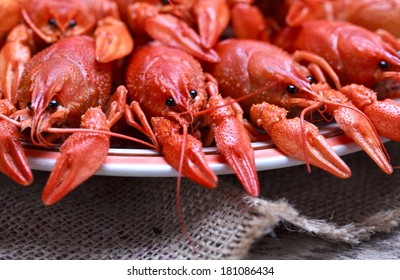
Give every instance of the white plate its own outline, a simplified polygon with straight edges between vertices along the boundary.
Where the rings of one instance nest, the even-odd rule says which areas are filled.
[[[134,149],[110,148],[108,157],[102,167],[97,171],[96,175],[138,177],[173,177],[177,176],[177,172],[169,165],[159,153],[154,150],[148,149]],[[257,169],[258,171],[281,168],[304,164],[304,162],[293,159],[280,152],[270,141],[253,143],[254,150]],[[359,146],[342,134],[340,132],[336,124],[331,124],[320,129],[320,133],[326,137],[328,142],[333,149],[339,156],[355,152],[360,150]],[[51,171],[59,154],[58,150],[49,150],[37,149],[31,146],[26,146],[26,154],[31,168],[36,170]],[[217,174],[233,174],[232,170],[227,164],[224,158],[220,155],[215,147],[204,148],[207,160],[211,169]],[[384,138],[383,141],[388,141]]]

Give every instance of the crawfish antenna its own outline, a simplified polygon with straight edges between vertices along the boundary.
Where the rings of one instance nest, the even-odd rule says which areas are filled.
[[[340,90],[341,86],[341,84],[338,76],[331,66],[329,64],[325,59],[311,52],[305,51],[295,51],[293,54],[293,59],[297,61],[305,60],[325,71],[325,72],[331,79],[335,86],[337,90]]]
[[[188,133],[187,125],[184,125],[183,128],[183,143],[180,158],[177,181],[176,190],[176,205],[178,218],[180,226],[181,229],[190,246],[194,252],[198,255],[198,253],[189,235],[186,227],[184,223],[181,206],[180,201],[180,192],[182,173],[183,161],[185,154],[186,144],[186,140]]]
[[[66,134],[78,132],[92,133],[96,133],[108,135],[112,137],[115,137],[141,144],[156,150],[155,146],[149,143],[139,139],[125,135],[108,131],[103,130],[99,130],[87,128],[51,128],[46,128],[45,132],[54,133],[66,133]]]

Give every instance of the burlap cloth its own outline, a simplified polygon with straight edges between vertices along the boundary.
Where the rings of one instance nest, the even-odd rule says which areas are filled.
[[[396,170],[391,176],[384,174],[362,151],[342,157],[353,170],[353,177],[344,181],[315,168],[309,175],[304,165],[276,170],[270,170],[259,173],[262,191],[261,198],[251,198],[246,195],[234,175],[219,176],[219,187],[214,190],[206,190],[186,180],[182,182],[181,200],[183,217],[196,251],[190,247],[179,226],[175,204],[175,178],[131,178],[94,176],[55,206],[46,207],[41,204],[41,191],[50,173],[36,170],[34,185],[25,188],[14,183],[4,176],[0,175],[0,224],[0,259],[211,259],[264,258],[283,259],[306,258],[400,258],[400,242],[398,226],[400,217],[400,169]],[[390,142],[385,145],[392,158],[392,165],[400,165],[400,144]]]

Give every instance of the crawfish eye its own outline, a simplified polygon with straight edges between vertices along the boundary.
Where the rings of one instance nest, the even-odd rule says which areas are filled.
[[[169,0],[161,0],[161,2],[163,5],[167,5],[170,4]]]
[[[378,65],[380,69],[384,70],[388,68],[389,66],[388,62],[387,62],[383,60],[381,61],[380,61]]]
[[[49,25],[54,27],[55,25],[56,27],[56,20],[54,18],[50,18],[48,21],[48,23]]]
[[[288,93],[293,94],[297,92],[298,92],[298,91],[297,87],[291,84],[289,85],[288,85],[286,89]]]
[[[165,103],[167,106],[172,107],[170,106],[175,106],[176,104],[176,103],[173,98],[168,98]]]
[[[76,26],[77,24],[77,22],[73,19],[71,19],[69,23],[69,27],[72,28]]]
[[[27,104],[27,108],[31,110],[32,108],[32,104],[30,100]]]
[[[48,105],[48,108],[52,110],[57,108],[58,104],[58,101],[56,100],[51,100]]]
[[[197,95],[197,91],[195,90],[191,90],[190,89],[189,94],[193,100]]]
[[[315,81],[314,77],[309,75],[309,76],[306,77],[310,84],[315,83]]]

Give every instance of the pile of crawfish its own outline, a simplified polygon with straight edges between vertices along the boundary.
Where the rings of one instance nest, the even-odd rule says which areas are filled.
[[[393,170],[380,136],[396,141],[400,141],[400,104],[393,99],[400,97],[400,28],[400,0],[263,0],[171,0],[167,1],[103,0],[5,0],[0,2],[0,171],[22,185],[29,185],[34,180],[20,140],[45,148],[59,147],[60,153],[43,192],[42,201],[48,205],[55,203],[95,173],[105,161],[113,139],[136,142],[158,150],[168,163],[182,175],[207,188],[216,188],[218,180],[206,161],[203,146],[215,145],[231,167],[249,195],[257,196],[260,190],[251,141],[269,138],[285,154],[343,178],[351,177],[351,170],[331,148],[314,123],[315,119],[334,120],[346,136],[361,146],[384,172],[390,174]]]

